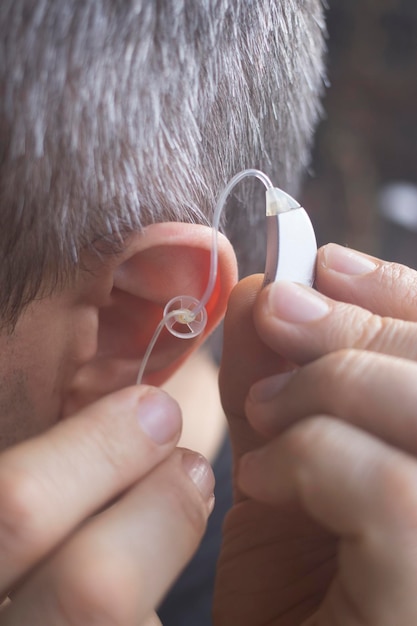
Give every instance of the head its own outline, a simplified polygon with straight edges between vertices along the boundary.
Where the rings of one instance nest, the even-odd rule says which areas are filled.
[[[323,25],[321,0],[255,0],[220,0],[216,2],[121,0],[3,0],[0,7],[0,134],[0,372],[3,382],[0,392],[0,448],[48,427],[62,415],[109,391],[134,382],[143,352],[168,300],[179,293],[201,296],[207,279],[211,239],[210,224],[216,198],[230,177],[248,166],[265,170],[276,184],[294,193],[308,160],[309,146],[318,113],[322,81]],[[257,196],[257,184],[243,184],[229,206],[223,226],[232,245],[222,238],[218,284],[208,308],[207,336],[221,320],[236,273],[235,249],[244,272],[259,268],[263,215]],[[164,334],[158,342],[149,367],[148,381],[159,385],[202,340],[185,342]]]

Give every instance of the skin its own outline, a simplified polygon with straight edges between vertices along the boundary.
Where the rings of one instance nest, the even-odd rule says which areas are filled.
[[[78,397],[74,403],[74,387],[80,375],[87,381],[82,369],[93,365],[101,338],[102,311],[121,312],[118,299],[131,288],[140,290],[141,310],[130,299],[128,309],[144,328],[144,311],[154,312],[155,305],[144,306],[155,296],[143,290],[130,266],[135,263],[147,264],[154,244],[158,249],[158,262],[164,257],[159,241],[169,242],[167,257],[172,266],[172,255],[205,254],[205,240],[211,242],[209,228],[196,248],[196,231],[186,226],[159,225],[148,232],[144,242],[140,236],[131,240],[123,254],[80,273],[72,286],[32,303],[21,316],[14,332],[0,334],[2,387],[0,391],[1,421],[0,486],[0,602],[7,597],[0,610],[0,626],[31,625],[110,624],[154,626],[160,624],[154,610],[199,545],[213,504],[214,475],[205,457],[179,446],[183,418],[178,404],[166,392],[147,385],[129,387],[124,380],[110,381],[122,390],[104,396],[106,390],[94,391],[98,401],[87,403]],[[211,325],[222,315],[234,272],[225,282],[212,309]],[[184,360],[167,340],[166,355],[157,356],[167,369],[157,372],[162,381],[173,368],[172,359]],[[106,341],[110,341],[110,325],[106,319]],[[126,331],[126,326],[115,324],[115,330]],[[68,414],[68,404],[80,407]],[[171,290],[177,288],[173,281],[167,282]],[[153,331],[154,317],[148,319]],[[188,271],[189,289],[193,281]],[[119,349],[122,342],[113,340]]]
[[[253,277],[241,283],[231,298],[227,319],[221,386],[235,454],[236,503],[226,521],[224,543],[219,566],[215,606],[216,625],[389,626],[416,621],[413,581],[415,577],[414,550],[417,501],[413,436],[415,396],[415,272],[375,260],[375,269],[347,275],[345,265],[335,261],[328,246],[319,253],[317,287],[328,298],[319,306],[321,317],[299,322],[283,321],[291,312],[308,311],[308,303],[290,305],[290,285],[272,285],[260,292],[261,277]],[[80,328],[95,328],[95,307],[108,297],[108,287],[94,291],[98,276],[91,282],[32,305],[12,341],[17,385],[2,388],[3,408],[11,407],[22,380],[20,412],[33,412],[14,424],[12,410],[4,424],[13,424],[6,433],[8,443],[26,438],[31,415],[37,422],[38,435],[6,449],[0,456],[0,590],[12,598],[0,614],[0,626],[94,624],[155,626],[158,622],[153,610],[199,544],[212,503],[213,477],[206,460],[177,446],[182,421],[178,405],[164,392],[148,386],[128,387],[85,406],[67,419],[59,419],[74,369],[88,362],[96,347],[80,340]],[[288,305],[286,313],[273,304],[276,296]],[[35,375],[46,384],[42,393],[32,381]],[[295,367],[297,373],[276,378],[277,374]],[[62,351],[58,359],[54,347],[57,340]],[[30,356],[22,349],[27,341],[31,347]]]
[[[0,364],[1,380],[5,382],[0,391],[1,428],[0,433],[0,451],[53,425],[61,416],[66,395],[76,372],[93,357],[97,349],[97,333],[99,309],[108,301],[112,282],[112,265],[91,273],[80,273],[75,285],[49,297],[32,302],[20,317],[13,333],[0,332],[0,351],[8,358],[2,358]]]
[[[234,624],[245,626],[388,626],[417,623],[414,583],[417,567],[414,556],[417,546],[415,527],[417,517],[416,456],[416,393],[417,275],[411,269],[353,253],[331,244],[318,252],[317,287],[323,296],[307,288],[284,283],[271,285],[260,292],[261,277],[252,277],[239,285],[232,296],[226,321],[226,344],[220,382],[234,449],[236,503],[228,515],[224,529],[224,542],[218,572],[215,606],[215,626]]]
[[[202,457],[175,447],[180,431],[181,419],[179,407],[163,392],[143,386],[124,390],[107,397],[52,428],[47,433],[4,452],[0,459],[0,476],[2,488],[1,560],[0,585],[5,592],[11,592],[12,601],[0,616],[1,625],[28,624],[152,624],[158,622],[152,612],[173,579],[197,547],[212,505],[213,476],[207,463]]]

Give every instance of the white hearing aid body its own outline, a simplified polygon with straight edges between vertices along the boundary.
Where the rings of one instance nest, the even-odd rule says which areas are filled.
[[[257,177],[266,187],[267,250],[264,286],[275,281],[286,280],[312,286],[314,282],[317,245],[313,228],[309,216],[296,200],[280,189],[273,186],[269,178],[261,170],[249,169],[238,173],[229,182],[219,197],[213,216],[213,241],[210,260],[210,271],[206,289],[200,300],[192,296],[186,295],[177,296],[168,302],[164,310],[163,317],[157,327],[142,360],[136,383],[141,383],[148,360],[158,338],[164,327],[174,336],[184,339],[191,339],[201,334],[206,326],[207,316],[205,307],[211,296],[216,282],[218,266],[217,235],[219,230],[220,220],[227,198],[234,187],[243,179],[249,176]]]
[[[315,277],[315,269],[317,253],[317,246],[315,234],[309,216],[296,200],[278,188],[269,188],[266,192],[267,253],[266,260],[264,285],[281,280],[296,282],[309,286],[313,285]]]

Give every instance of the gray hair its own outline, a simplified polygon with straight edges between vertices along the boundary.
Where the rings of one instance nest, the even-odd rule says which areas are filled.
[[[1,0],[0,13],[0,318],[13,323],[24,307],[47,285],[49,289],[65,283],[78,269],[83,250],[117,250],[126,234],[151,223],[170,220],[209,223],[217,196],[229,178],[244,167],[258,167],[266,171],[277,185],[293,192],[308,161],[309,145],[320,110],[319,98],[323,83],[324,22],[322,0],[45,0]],[[255,226],[263,216],[251,194],[254,186],[244,186],[247,192],[238,198],[236,211],[229,211],[230,235],[235,246],[255,250]]]

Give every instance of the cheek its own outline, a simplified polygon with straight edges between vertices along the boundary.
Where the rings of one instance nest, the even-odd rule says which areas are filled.
[[[27,372],[27,388],[37,414],[41,413],[44,417],[43,422],[46,427],[60,418],[65,398],[77,371],[82,366],[95,356],[97,348],[97,314],[94,309],[82,308],[73,311],[70,318],[61,323],[57,322],[45,332],[39,334],[30,347],[30,353],[33,359]]]
[[[66,374],[64,364],[65,353],[62,350],[62,346],[56,345],[51,347],[44,345],[39,358],[35,357],[26,371],[26,389],[35,414],[35,419],[47,426],[56,421],[59,418],[61,398],[65,384]]]
[[[3,384],[0,390],[0,451],[25,439],[35,436],[52,426],[60,418],[62,403],[62,389],[63,383],[62,368],[56,360],[48,360],[48,355],[43,352],[39,361],[33,362],[26,369],[17,369],[11,366],[2,375]]]
[[[28,326],[21,324],[12,338],[8,340],[2,351],[3,357],[0,363],[0,378],[3,384],[0,389],[0,449],[37,434],[52,426],[61,416],[66,394],[78,369],[96,353],[97,317],[93,309],[73,309],[70,316],[49,316],[47,322],[32,315]],[[28,332],[35,328],[37,332]]]
[[[13,353],[13,363],[10,358],[6,365],[3,380],[8,382],[2,388],[0,395],[0,444],[2,448],[37,434],[52,426],[60,417],[63,390],[65,383],[65,370],[62,357],[63,346],[57,342],[54,344],[51,337],[51,341],[37,341],[29,342],[23,354]]]
[[[3,373],[2,378],[3,383],[0,389],[0,451],[23,440],[33,436],[45,429],[48,425],[45,421],[45,413],[36,406],[35,400],[32,396],[28,387],[28,377],[27,372],[10,367]],[[50,418],[52,421],[52,414]]]

